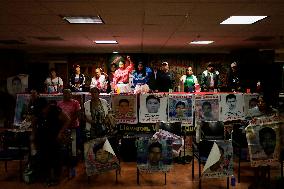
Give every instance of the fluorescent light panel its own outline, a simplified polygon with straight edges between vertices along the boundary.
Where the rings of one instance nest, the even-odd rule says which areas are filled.
[[[95,43],[98,44],[118,44],[118,42],[114,40],[96,40]]]
[[[118,54],[120,52],[116,51],[113,51],[113,54]]]
[[[72,24],[102,24],[104,23],[100,16],[93,16],[89,17],[83,16],[67,16],[62,18]]]
[[[252,24],[267,17],[268,16],[231,16],[225,20],[219,24]]]
[[[190,43],[190,44],[199,45],[204,45],[213,43],[215,41],[193,41],[191,42]]]

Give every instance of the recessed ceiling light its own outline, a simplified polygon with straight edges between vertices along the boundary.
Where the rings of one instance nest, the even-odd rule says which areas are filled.
[[[119,53],[117,51],[113,51],[114,55],[115,54]]]
[[[219,24],[252,24],[267,17],[268,16],[231,16],[225,20]]]
[[[190,44],[193,44],[196,45],[194,44],[199,45],[204,45],[213,43],[215,41],[194,41],[190,42]]]
[[[118,42],[114,40],[96,40],[95,43],[98,44],[118,44]]]
[[[97,16],[89,16],[91,17],[83,16],[65,16],[62,18],[71,24],[102,24],[104,23],[100,16],[99,15]]]

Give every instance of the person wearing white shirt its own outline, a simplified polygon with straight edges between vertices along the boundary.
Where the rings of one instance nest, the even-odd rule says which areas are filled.
[[[54,68],[52,68],[49,73],[50,75],[50,77],[46,78],[45,82],[46,88],[46,92],[49,93],[58,93],[62,92],[63,86],[63,80],[59,77],[56,75],[56,72]]]
[[[100,89],[100,92],[106,92],[107,88],[107,82],[106,77],[103,73],[102,75],[102,69],[100,68],[96,68],[95,72],[95,76],[93,77],[91,81],[90,88],[92,88],[96,87]]]

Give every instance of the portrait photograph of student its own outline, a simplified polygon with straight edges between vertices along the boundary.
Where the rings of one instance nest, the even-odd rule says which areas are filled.
[[[173,122],[182,122],[191,125],[193,121],[193,115],[192,111],[193,97],[191,94],[169,94],[168,99],[168,109],[169,107],[168,114],[168,121],[172,123]]]
[[[160,140],[156,139],[142,138],[138,140],[137,141],[137,167],[142,171],[147,171],[152,172],[158,171],[164,172],[162,171],[167,171],[171,168],[172,164],[172,141],[163,139]]]
[[[133,124],[137,123],[137,96],[134,94],[114,94],[112,97],[112,109],[114,113],[114,118],[115,116],[116,123],[124,123]]]
[[[159,166],[161,162],[162,158],[162,144],[159,143],[159,142],[155,142],[151,144],[150,145],[148,148],[148,163],[152,166]]]
[[[148,113],[158,113],[160,106],[160,98],[156,96],[152,95],[149,95],[146,99],[146,106]]]
[[[195,116],[197,121],[218,121],[219,119],[219,97],[216,93],[215,95],[200,95],[195,96],[195,109],[196,113]]]
[[[243,119],[244,117],[244,99],[242,94],[221,94],[220,110],[220,115],[223,120],[232,120]]]
[[[162,94],[155,93],[157,94],[140,94],[140,98],[139,117],[139,122],[144,123],[155,123],[158,121],[167,121],[167,112],[168,98]]]
[[[95,139],[85,143],[85,160],[86,172],[88,176],[92,176],[91,175],[103,173],[114,169],[118,169],[119,167],[119,163],[118,159],[115,154],[111,145],[107,139],[106,139],[98,138],[100,139]]]
[[[211,121],[215,120],[214,116],[213,115],[212,106],[210,102],[209,101],[205,101],[202,105],[202,109],[201,120],[204,121]]]
[[[15,97],[17,93],[18,94],[21,93],[25,93],[26,89],[28,89],[28,80],[29,76],[25,74],[20,74],[15,76],[9,77],[7,79],[7,89],[8,93]]]
[[[263,151],[267,157],[268,158],[273,158],[274,150],[275,152],[276,142],[276,133],[272,128],[268,127],[265,127],[260,130],[259,131],[259,143],[263,150]]]
[[[119,107],[119,111],[120,117],[126,117],[130,110],[130,106],[129,102],[130,103],[128,99],[120,99],[118,105]]]

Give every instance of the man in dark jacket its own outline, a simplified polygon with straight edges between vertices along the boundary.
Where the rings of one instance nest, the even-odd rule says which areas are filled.
[[[173,72],[169,71],[169,66],[168,62],[163,62],[162,65],[162,69],[159,80],[158,84],[159,88],[159,92],[169,92],[170,90],[174,91],[175,85],[175,78]]]
[[[213,63],[211,62],[209,62],[207,66],[207,70],[206,70],[202,73],[201,80],[201,90],[206,92],[207,91],[214,91],[214,89],[215,89],[219,90],[220,81],[219,80],[219,72],[217,71],[215,71],[215,67]]]

